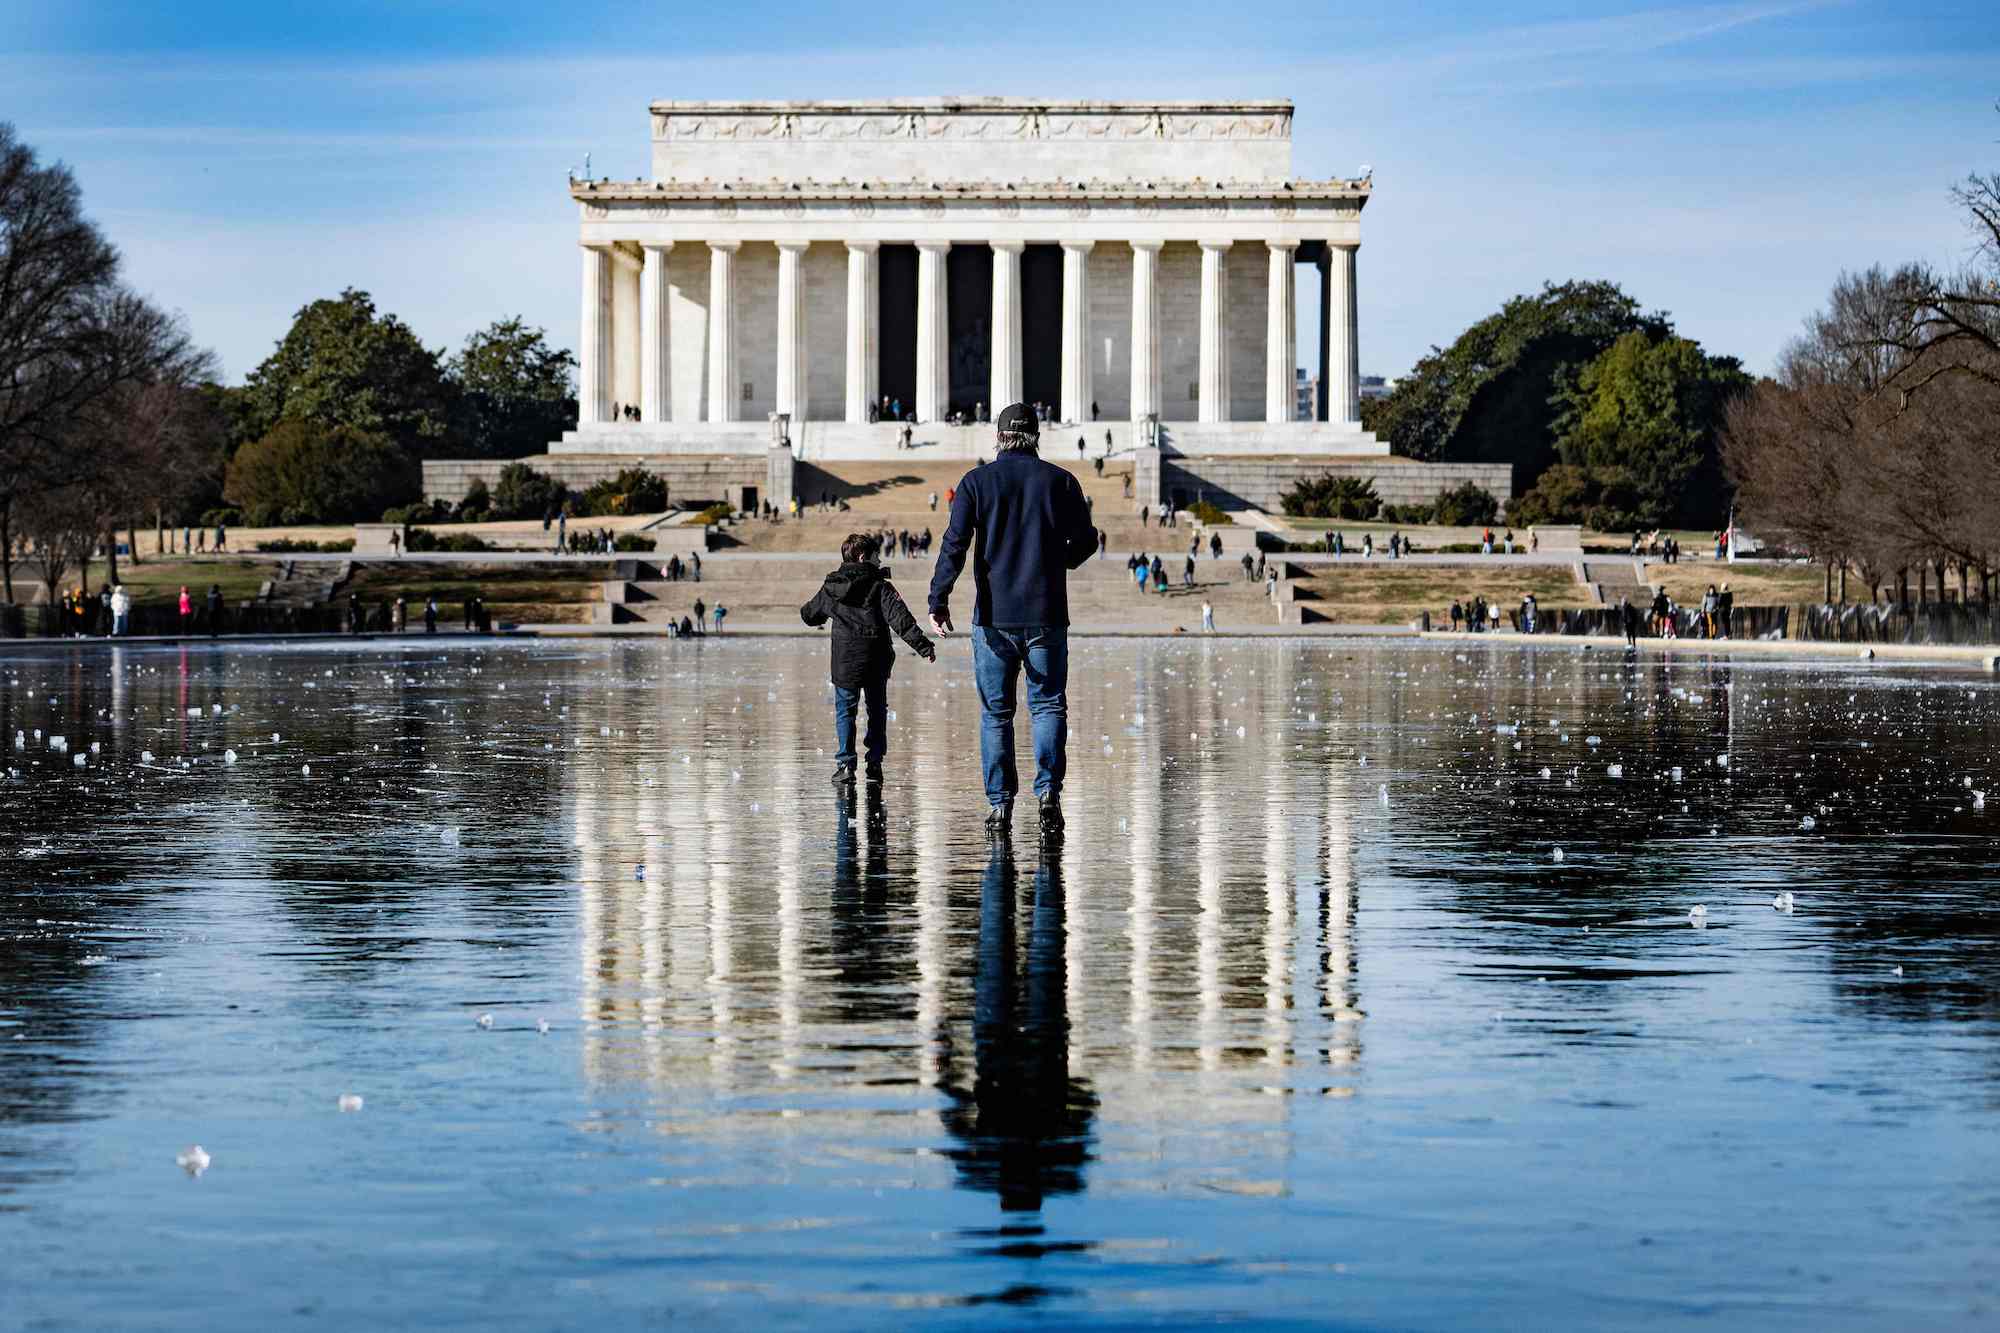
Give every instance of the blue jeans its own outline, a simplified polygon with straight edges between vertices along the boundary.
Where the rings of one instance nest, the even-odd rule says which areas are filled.
[[[867,763],[872,767],[879,767],[886,752],[886,679],[857,688],[835,686],[836,765],[851,769],[855,768],[855,718],[865,695],[867,709],[865,748]]]
[[[1036,772],[1036,796],[1060,796],[1066,765],[1067,627],[1040,626],[1020,628],[973,626],[972,637],[975,679],[982,703],[981,750],[986,796],[995,807],[1014,800],[1018,787],[1014,753],[1014,720],[1017,679],[1025,666]]]

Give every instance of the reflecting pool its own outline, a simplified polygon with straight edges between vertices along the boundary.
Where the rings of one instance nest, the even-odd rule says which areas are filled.
[[[878,1327],[909,1320],[989,1327],[1249,1322],[1391,1326],[1993,1327],[2000,1240],[2000,687],[1962,671],[1376,641],[1078,640],[1073,646],[1068,836],[1044,844],[1025,805],[1011,840],[986,839],[967,645],[897,668],[888,783],[850,798],[835,790],[824,642],[707,641],[0,650],[0,1326],[66,1329]]]

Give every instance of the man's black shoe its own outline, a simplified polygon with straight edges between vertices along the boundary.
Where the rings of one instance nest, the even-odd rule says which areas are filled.
[[[882,767],[878,764],[869,764],[866,768],[866,780],[869,784],[876,785],[882,784],[884,777]]]
[[[837,786],[851,786],[855,780],[855,770],[851,767],[843,765],[835,768],[832,777],[832,783]]]
[[[984,827],[989,834],[1006,833],[1011,829],[1012,819],[1012,804],[1009,803],[992,807],[987,815]]]
[[[1066,826],[1060,803],[1060,797],[1054,794],[1048,794],[1039,798],[1039,812],[1041,827],[1046,832],[1059,832]]]

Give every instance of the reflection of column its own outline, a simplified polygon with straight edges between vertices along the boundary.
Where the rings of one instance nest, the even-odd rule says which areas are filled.
[[[1199,784],[1197,818],[1198,825],[1196,955],[1199,1061],[1204,1071],[1221,1069],[1224,1044],[1221,962],[1223,925],[1222,885],[1224,866],[1223,796],[1218,762],[1203,762]],[[1200,731],[1206,745],[1215,746],[1222,719],[1215,712],[1216,658],[1205,654],[1200,675]]]
[[[581,312],[579,342],[579,425],[608,422],[612,365],[611,326],[611,262],[609,246],[589,245],[582,246]]]
[[[1158,675],[1143,657],[1134,679],[1145,683],[1134,707],[1144,721],[1135,744],[1138,750],[1130,784],[1132,841],[1130,906],[1127,926],[1130,941],[1129,1004],[1128,1024],[1131,1065],[1136,1072],[1149,1072],[1154,1065],[1153,1032],[1154,999],[1153,960],[1158,918],[1158,856],[1148,853],[1160,847],[1159,811],[1164,804],[1161,741],[1165,723],[1165,700],[1155,695],[1161,688]],[[1145,713],[1157,709],[1156,715],[1146,718]]]
[[[1330,380],[1326,388],[1330,422],[1359,422],[1358,310],[1356,286],[1356,260],[1359,244],[1330,244],[1327,295],[1329,333],[1332,340],[1328,367]]]
[[[714,424],[738,420],[741,389],[737,365],[737,346],[734,304],[734,259],[740,243],[710,241],[709,245],[711,258],[709,303],[709,349],[708,420]]]
[[[779,242],[776,393],[775,412],[788,414],[795,427],[805,421],[808,394],[805,286],[801,269],[808,243],[800,242]]]
[[[1284,742],[1289,721],[1296,656],[1285,652],[1260,679],[1264,684],[1261,714],[1264,721],[1261,786],[1265,792],[1264,847],[1265,908],[1264,967],[1266,1062],[1273,1065],[1290,1064],[1293,1054],[1292,1030],[1295,1022],[1290,993],[1294,927],[1292,921],[1290,820],[1295,816],[1292,807],[1293,772]]]
[[[1227,253],[1231,246],[1230,241],[1201,241],[1200,245],[1202,256],[1199,327],[1198,418],[1203,424],[1229,421],[1229,345],[1227,321]]]
[[[669,309],[667,268],[672,242],[644,244],[640,299],[641,340],[640,353],[641,386],[639,408],[645,422],[664,422],[670,418],[671,384],[669,372]]]
[[[1267,354],[1266,421],[1275,423],[1291,421],[1296,411],[1296,330],[1294,260],[1298,241],[1266,241],[1269,254],[1269,283],[1266,342]]]
[[[1133,241],[1131,340],[1131,419],[1136,422],[1161,412],[1160,335],[1157,274],[1162,241]]]
[[[990,340],[990,388],[989,409],[996,415],[1001,408],[1023,400],[1020,262],[1025,245],[1020,242],[993,242],[992,299],[992,322]]]
[[[1094,241],[1066,241],[1062,243],[1063,265],[1061,367],[1061,419],[1067,422],[1090,421],[1090,404],[1093,393],[1090,351],[1088,263]]]
[[[1331,1026],[1326,1054],[1328,1064],[1351,1064],[1358,1056],[1359,1016],[1351,983],[1352,957],[1351,924],[1353,893],[1352,799],[1345,773],[1336,762],[1329,768],[1324,829],[1326,856],[1319,911],[1320,1001],[1322,1016]]]
[[[874,241],[848,241],[846,351],[845,420],[850,423],[866,423],[869,405],[877,398],[879,378],[879,315],[877,267],[878,243]]]
[[[949,325],[946,262],[950,246],[949,242],[919,242],[918,253],[915,410],[918,421],[935,422],[943,420],[949,409]]]

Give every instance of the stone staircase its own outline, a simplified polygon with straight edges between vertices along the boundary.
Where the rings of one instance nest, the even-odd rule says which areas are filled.
[[[1616,606],[1622,598],[1628,598],[1637,606],[1651,603],[1653,589],[1644,582],[1644,569],[1638,562],[1628,558],[1608,558],[1597,557],[1577,562],[1574,567],[1578,582],[1590,590],[1599,606]]]
[[[719,603],[728,609],[728,629],[800,629],[799,607],[813,595],[838,559],[831,552],[716,555],[704,561],[702,582],[665,580],[660,560],[620,560],[593,610],[594,624],[660,626],[689,614],[697,597],[710,609]],[[1219,629],[1266,628],[1282,623],[1261,582],[1244,580],[1240,565],[1227,557],[1216,561],[1205,554],[1197,561],[1196,587],[1182,588],[1183,561],[1179,551],[1168,557],[1170,588],[1166,595],[1139,592],[1120,554],[1106,554],[1068,575],[1072,626],[1081,629],[1199,630],[1201,601],[1213,604]],[[915,558],[885,561],[898,590],[922,620],[933,562]],[[969,572],[962,577],[951,601],[960,629],[969,627],[973,596]]]

